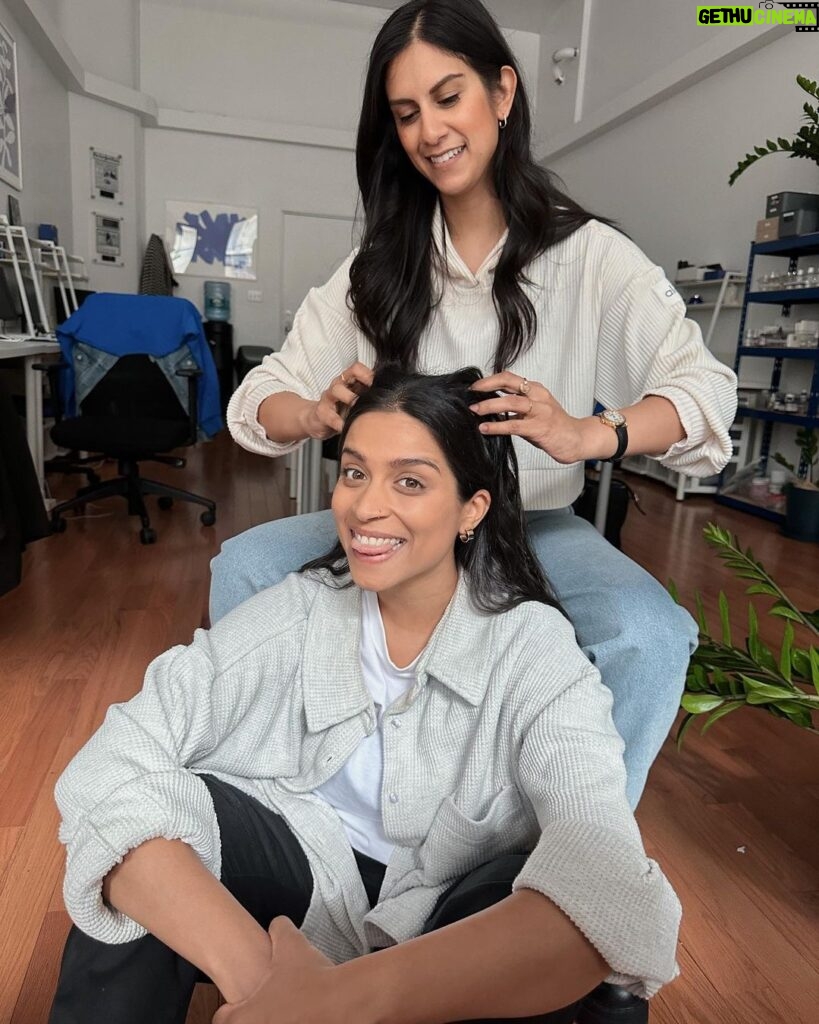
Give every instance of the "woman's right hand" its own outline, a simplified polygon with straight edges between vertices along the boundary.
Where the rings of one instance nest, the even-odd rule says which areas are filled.
[[[362,390],[372,385],[373,371],[360,362],[355,362],[334,379],[318,401],[309,403],[303,415],[302,422],[305,434],[313,439],[324,440],[340,433],[347,413],[354,404]]]

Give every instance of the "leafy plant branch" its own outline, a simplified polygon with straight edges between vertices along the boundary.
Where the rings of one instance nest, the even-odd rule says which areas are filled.
[[[793,138],[778,137],[775,141],[767,138],[765,146],[755,146],[753,153],[746,154],[729,177],[729,186],[732,186],[739,176],[753,164],[764,157],[777,152],[788,153],[790,158],[802,158],[812,160],[819,165],[819,110],[807,101],[802,106],[804,119],[807,123],[801,127]],[[802,75],[796,75],[796,81],[802,90],[815,99],[819,99],[819,88],[815,82]]]
[[[709,627],[701,594],[695,593],[696,611],[701,641],[690,662],[681,704],[686,713],[677,732],[677,746],[681,746],[686,733],[696,718],[703,715],[702,734],[706,733],[718,720],[744,707],[757,707],[776,717],[789,720],[801,728],[819,734],[813,723],[813,712],[819,712],[819,651],[814,644],[799,646],[796,642],[796,629],[804,630],[812,637],[819,637],[819,609],[808,612],[799,609],[754,556],[750,548],[743,551],[736,536],[710,522],[704,530],[705,539],[738,578],[749,581],[746,593],[774,598],[767,615],[785,620],[780,650],[776,655],[760,638],[758,613],[753,603],[748,603],[748,631],[742,646],[733,643],[728,598],[720,591],[718,602],[720,626],[713,634]],[[672,595],[679,604],[678,591],[673,581],[668,585]]]

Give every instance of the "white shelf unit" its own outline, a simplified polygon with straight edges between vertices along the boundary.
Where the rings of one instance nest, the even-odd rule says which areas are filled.
[[[716,325],[723,310],[741,310],[746,276],[744,272],[727,270],[722,278],[702,281],[675,281],[675,285],[686,303],[688,315],[701,311],[710,311],[711,315],[708,325],[703,331],[703,337],[706,347],[710,349]],[[709,296],[709,300],[699,303],[690,303],[690,298],[701,293]]]
[[[87,281],[82,258],[66,253],[65,248],[51,241],[30,238],[24,227],[9,224],[7,216],[0,215],[0,265],[11,265],[20,300],[22,312],[23,337],[49,337],[53,334],[44,296],[44,280],[49,279],[55,281],[60,293],[64,310],[75,311],[78,307],[74,283]],[[71,263],[80,264],[80,271],[71,270]],[[31,282],[31,297],[26,286],[27,280]]]
[[[722,278],[702,281],[675,281],[674,283],[686,304],[688,316],[701,311],[711,311],[709,322],[703,333],[704,343],[709,350],[721,312],[728,310],[741,310],[747,275],[738,271],[726,271]],[[686,495],[712,495],[717,493],[719,482],[719,474],[704,478],[687,476],[664,466],[654,459],[641,455],[627,457],[622,464],[624,469],[659,481],[675,489],[677,501],[683,501]],[[733,437],[734,451],[729,464],[736,464],[739,453],[744,453],[749,441],[749,431],[745,429],[738,432],[742,436]],[[700,294],[714,295],[713,301],[694,303],[687,301],[694,295]]]

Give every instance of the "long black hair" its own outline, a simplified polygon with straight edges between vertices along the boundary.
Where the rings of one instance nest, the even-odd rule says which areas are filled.
[[[537,256],[594,217],[570,198],[557,186],[555,177],[535,162],[531,151],[531,113],[518,63],[495,21],[479,0],[410,0],[395,11],[381,27],[370,54],[356,144],[356,169],[366,219],[360,249],[351,266],[349,301],[356,323],[374,345],[377,366],[393,362],[413,371],[418,368],[418,345],[435,303],[432,272],[436,251],[431,229],[439,193],[413,166],[402,147],[386,95],[386,77],[392,60],[416,39],[458,56],[479,75],[489,93],[499,86],[501,67],[511,66],[519,79],[506,127],[500,134],[492,165],[494,187],[503,209],[509,233],[494,274],[493,299],[499,322],[499,337],[494,359],[496,373],[506,368],[535,341],[537,313],[524,288],[526,267]]]
[[[470,389],[482,375],[479,369],[469,367],[446,375],[430,376],[405,372],[392,365],[377,370],[372,386],[363,393],[349,412],[339,439],[340,452],[352,425],[362,416],[375,411],[400,411],[414,418],[428,429],[442,450],[457,483],[459,497],[464,503],[478,490],[487,489],[492,501],[471,542],[454,541],[455,563],[466,572],[474,605],[488,612],[502,612],[526,601],[536,601],[559,607],[529,541],[519,487],[517,459],[509,435],[483,435],[478,429],[479,419],[468,407],[487,396]],[[347,577],[350,569],[340,540],[327,554],[304,565],[300,571],[328,570],[334,578]]]

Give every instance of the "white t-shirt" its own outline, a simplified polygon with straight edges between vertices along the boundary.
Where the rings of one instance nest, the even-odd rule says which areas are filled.
[[[405,693],[415,681],[415,666],[422,652],[407,666],[400,668],[393,663],[389,655],[377,595],[370,591],[363,591],[360,658],[364,682],[374,701],[377,718],[377,728],[369,737],[365,737],[336,775],[315,790],[316,795],[327,801],[339,814],[352,847],[375,860],[387,864],[394,847],[384,832],[381,808],[381,794],[383,771],[383,712]]]

